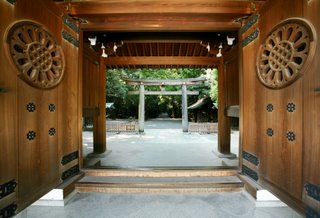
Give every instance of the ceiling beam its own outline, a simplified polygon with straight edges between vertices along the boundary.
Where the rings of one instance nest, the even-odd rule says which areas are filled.
[[[132,31],[228,31],[232,31],[240,29],[241,25],[239,22],[232,22],[234,21],[227,22],[223,22],[209,21],[205,22],[183,21],[184,22],[176,21],[145,21],[133,20],[130,22],[117,22],[103,23],[105,22],[93,23],[90,22],[86,23],[82,23],[80,26],[82,30],[89,31],[117,31],[121,32]]]
[[[150,0],[99,0],[101,1],[93,0],[85,0],[87,1],[67,2],[57,2],[60,6],[62,8],[68,12],[68,14],[78,16],[83,15],[106,14],[120,14],[125,13],[129,14],[146,13],[193,13],[232,14],[241,14],[248,15],[252,13],[254,9],[259,9],[264,2],[264,1],[235,0],[190,0],[186,1],[178,0],[162,0],[158,1]]]
[[[109,57],[104,59],[104,64],[109,65],[127,66],[130,65],[195,65],[199,66],[204,65],[218,65],[221,59],[214,57],[190,57],[168,56],[158,56],[156,57]]]

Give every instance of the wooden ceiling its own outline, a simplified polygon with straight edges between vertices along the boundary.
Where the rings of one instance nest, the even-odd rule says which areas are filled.
[[[237,45],[237,32],[233,31],[225,32],[154,32],[134,32],[126,33],[96,32],[92,31],[84,33],[84,38],[85,46],[100,55],[102,52],[101,48],[102,42],[106,48],[106,52],[109,56],[104,61],[109,68],[196,68],[214,68],[221,59],[216,57],[219,50],[219,46],[222,45],[221,53],[224,55]],[[97,37],[97,45],[91,46],[88,39],[89,38]],[[227,36],[236,38],[232,45],[227,45]],[[207,48],[208,42],[210,45],[210,52]],[[117,45],[117,49],[114,53],[114,45]]]
[[[58,0],[54,0],[57,5],[67,14],[80,22],[80,28],[84,31],[83,38],[85,46],[90,47],[88,37],[98,36],[98,45],[90,48],[101,54],[101,42],[106,46],[109,57],[104,60],[107,66],[114,68],[125,67],[136,68],[145,67],[213,67],[221,60],[216,57],[219,49],[218,47],[222,42],[223,46],[222,53],[226,54],[237,42],[238,31],[241,26],[241,22],[265,4],[265,0],[162,0],[158,1],[150,0],[80,0],[74,1]],[[226,39],[227,34],[230,37],[236,37],[235,43],[231,46],[227,46]],[[113,50],[113,46],[115,42],[118,48],[114,54]],[[211,49],[209,53],[206,47],[209,41]]]
[[[137,43],[127,42],[129,43],[124,43],[122,47],[118,48],[116,52],[109,55],[104,61],[108,68],[178,68],[215,68],[219,60],[213,53],[209,53],[207,49],[199,43],[186,42],[188,43],[170,42]]]
[[[81,0],[74,1],[58,0],[54,0],[59,7],[71,16],[81,19],[83,22],[81,25],[82,29],[87,30],[124,31],[204,31],[237,30],[240,25],[237,20],[252,14],[264,4],[265,0],[161,0],[157,1],[153,0]]]

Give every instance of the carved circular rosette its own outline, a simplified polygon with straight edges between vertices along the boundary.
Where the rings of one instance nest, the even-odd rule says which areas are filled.
[[[277,89],[286,87],[291,84],[301,76],[308,68],[315,54],[316,40],[316,33],[314,28],[311,23],[304,19],[300,18],[291,18],[281,22],[273,28],[261,46],[260,46],[256,64],[257,64],[257,72],[259,80],[266,86],[270,88]]]
[[[63,77],[65,66],[64,54],[60,46],[59,46],[51,33],[45,29],[39,24],[32,21],[19,21],[11,26],[6,37],[8,46],[7,46],[12,60],[19,72],[19,77],[32,86],[36,88],[47,89],[54,87],[59,84]]]

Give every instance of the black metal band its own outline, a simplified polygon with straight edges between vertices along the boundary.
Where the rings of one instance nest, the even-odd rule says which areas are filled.
[[[62,158],[61,163],[63,165],[65,165],[70,162],[78,158],[79,156],[79,155],[78,151],[75,151],[71,153],[66,155]]]
[[[79,165],[76,165],[63,172],[61,178],[63,181],[76,175],[80,172],[79,169]]]
[[[1,185],[0,186],[0,199],[1,199],[14,192],[15,192],[15,188],[17,187],[17,182],[14,180],[12,180],[8,182]]]
[[[257,166],[259,165],[259,160],[256,156],[245,151],[243,151],[242,154],[243,159],[244,159]]]
[[[71,21],[68,17],[67,15],[63,15],[62,18],[63,21],[65,25],[69,27],[71,29],[76,33],[79,34],[80,31],[78,26]]]
[[[78,40],[74,37],[68,32],[65,30],[63,30],[62,33],[63,38],[66,40],[70,43],[77,47],[79,47],[79,40]]]
[[[242,41],[242,46],[244,47],[251,43],[253,41],[259,36],[259,32],[260,32],[258,28],[255,29],[255,30]]]
[[[244,165],[242,165],[242,173],[247,176],[248,176],[253,179],[253,180],[258,181],[259,178],[257,173],[248,167]]]

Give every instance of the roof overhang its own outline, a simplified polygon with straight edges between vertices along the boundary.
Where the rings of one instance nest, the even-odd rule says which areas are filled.
[[[84,51],[90,51],[99,56],[102,54],[102,42],[106,48],[105,51],[108,56],[103,62],[110,68],[215,68],[223,58],[215,58],[222,44],[221,54],[224,55],[232,50],[237,44],[238,32],[244,20],[261,8],[267,0],[162,0],[156,1],[150,0],[53,0],[63,11],[79,23],[82,39],[84,43]],[[88,36],[97,36],[98,42],[96,46],[90,46]],[[237,38],[231,46],[226,43],[226,36]],[[117,44],[117,51],[113,52],[113,46]],[[206,49],[209,43],[211,49]]]

